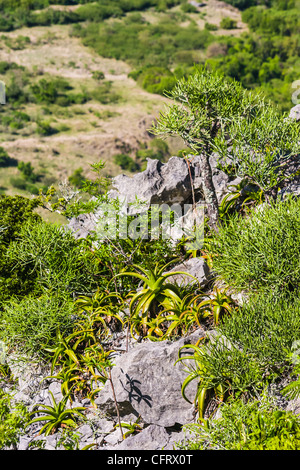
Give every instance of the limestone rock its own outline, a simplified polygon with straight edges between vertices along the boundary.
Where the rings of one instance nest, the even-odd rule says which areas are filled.
[[[137,417],[141,415],[141,420],[146,424],[153,424],[168,427],[178,424],[183,425],[194,420],[194,406],[183,399],[181,392],[181,386],[187,375],[183,363],[174,364],[178,358],[179,348],[191,342],[195,343],[201,337],[205,335],[204,331],[200,329],[188,338],[183,338],[173,343],[169,341],[155,342],[146,342],[139,345],[117,359],[116,364],[112,369],[112,378],[121,416],[132,413]],[[107,382],[95,402],[103,412],[114,415],[116,411],[111,388],[111,384]],[[196,383],[191,382],[187,395],[192,403],[196,392]]]

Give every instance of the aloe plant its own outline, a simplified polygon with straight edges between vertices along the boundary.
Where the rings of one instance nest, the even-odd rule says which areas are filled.
[[[35,414],[43,413],[43,415],[33,419],[29,422],[28,426],[36,422],[42,422],[46,421],[39,432],[39,435],[43,433],[47,436],[56,431],[60,427],[76,427],[76,422],[75,420],[76,416],[84,417],[81,411],[85,411],[85,407],[66,408],[67,401],[69,397],[69,394],[64,397],[59,403],[56,403],[53,393],[49,391],[51,395],[53,406],[49,405],[41,405],[38,409],[31,412],[31,416]]]

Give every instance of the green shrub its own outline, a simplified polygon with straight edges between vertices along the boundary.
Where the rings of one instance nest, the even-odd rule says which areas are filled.
[[[242,10],[246,9],[254,5],[256,5],[261,2],[258,0],[225,0],[225,2],[233,6]]]
[[[18,106],[25,103],[29,101],[29,97],[27,91],[23,90],[26,84],[26,77],[18,77],[14,75],[6,87],[6,96],[7,104],[14,106]]]
[[[250,297],[238,311],[233,315],[225,319],[220,326],[220,332],[230,343],[235,345],[240,348],[247,355],[254,358],[266,377],[271,377],[273,372],[279,373],[280,369],[285,366],[287,358],[287,351],[290,351],[293,343],[299,338],[300,332],[300,300],[296,293],[290,294],[280,295],[269,293],[257,294],[251,293]]]
[[[18,164],[17,160],[9,156],[8,154],[3,147],[0,147],[0,167],[4,167],[15,166]]]
[[[8,244],[18,236],[23,225],[30,221],[33,223],[38,223],[41,221],[41,217],[36,213],[34,211],[40,204],[38,200],[25,198],[21,196],[8,196],[0,195],[0,226],[7,227],[1,236],[1,243]]]
[[[134,66],[143,68],[147,66],[167,68],[173,66],[173,58],[175,53],[180,50],[191,51],[202,50],[206,48],[213,38],[210,32],[206,30],[199,30],[197,26],[191,25],[184,27],[179,27],[177,18],[166,18],[158,23],[152,24],[137,22],[139,23],[130,23],[123,21],[96,24],[91,23],[80,29],[76,29],[76,34],[79,34],[82,39],[84,45],[91,47],[103,56],[127,61]]]
[[[198,9],[194,6],[192,4],[185,2],[186,3],[182,3],[181,7],[180,7],[183,12],[186,13],[197,13],[198,11]]]
[[[103,80],[105,77],[104,73],[101,71],[95,71],[91,73],[93,74],[92,75],[93,79],[98,80]]]
[[[74,313],[74,303],[67,299],[63,292],[59,293],[51,292],[40,297],[28,296],[20,301],[11,300],[5,303],[0,314],[0,338],[10,347],[17,348],[20,352],[30,354],[42,354],[41,347],[46,344],[52,347],[55,342],[57,329],[59,328],[61,332],[67,333],[71,331],[72,321],[72,316]]]
[[[86,179],[84,175],[83,174],[83,170],[81,167],[76,170],[73,173],[68,179],[70,184],[76,187],[77,188],[82,188]]]
[[[25,225],[20,229],[18,240],[11,242],[6,252],[6,259],[9,266],[13,266],[16,271],[25,269],[33,279],[38,279],[38,288],[49,290],[60,290],[71,295],[76,292],[88,292],[96,288],[96,284],[94,276],[97,270],[97,262],[91,263],[93,256],[89,250],[83,247],[84,241],[76,240],[70,232],[59,226],[51,224],[41,223],[33,225],[29,224]]]
[[[218,30],[218,26],[217,25],[206,22],[205,25],[205,29],[209,31],[214,31]]]
[[[26,191],[33,195],[39,195],[39,189],[36,185],[29,183],[27,183],[26,186]]]
[[[232,217],[227,224],[220,228],[220,232],[215,237],[213,244],[213,269],[230,285],[238,289],[295,290],[299,288],[300,278],[300,264],[299,260],[300,248],[300,201],[288,198],[284,201],[279,201],[271,206],[263,205],[253,210],[247,218]]]
[[[5,61],[0,61],[0,74],[5,74],[10,67],[10,63]]]
[[[31,163],[29,162],[26,163],[22,161],[21,160],[18,164],[18,168],[24,178],[27,182],[34,183],[39,179],[38,175],[34,173],[34,168],[33,168]]]
[[[0,449],[3,450],[11,447],[15,448],[19,441],[20,436],[25,433],[25,429],[26,425],[29,421],[29,414],[24,404],[20,403],[14,403],[11,396],[0,389]]]
[[[113,157],[115,164],[119,165],[123,170],[127,170],[133,172],[133,171],[137,171],[139,168],[138,164],[133,160],[133,158],[128,155],[124,154],[118,154]]]
[[[176,79],[172,72],[166,68],[160,67],[146,67],[142,72],[138,74],[138,83],[147,91],[151,93],[163,94],[167,91],[172,90],[176,83]]]
[[[13,295],[24,295],[33,289],[36,281],[36,275],[29,276],[26,267],[16,268],[14,260],[7,257],[7,252],[9,245],[18,238],[24,224],[31,223],[32,225],[41,223],[41,217],[33,211],[41,204],[35,199],[29,199],[19,196],[10,196],[0,195],[0,227],[2,227],[0,239],[0,285],[1,295],[0,304]],[[23,179],[21,183],[25,183],[26,190],[26,183]]]
[[[2,117],[0,114],[0,120],[2,125],[7,126],[8,126],[12,129],[22,129],[26,123],[30,122],[30,116],[27,114],[23,112],[19,111],[13,111],[9,112],[6,112]]]
[[[33,94],[38,102],[50,104],[55,102],[58,96],[58,89],[55,82],[55,81],[50,80],[50,82],[43,78],[38,83],[31,86],[31,90]]]
[[[97,88],[90,92],[90,98],[91,98],[103,104],[106,104],[118,102],[120,98],[118,94],[112,90],[112,82],[106,81],[100,83],[97,87]]]
[[[6,32],[10,31],[14,29],[14,23],[12,18],[7,15],[0,17],[0,31]]]
[[[287,9],[286,11],[278,10],[274,8],[265,9],[261,7],[252,7],[243,12],[242,16],[242,20],[248,24],[251,30],[258,32],[268,33],[273,35],[288,36],[292,34],[297,34],[299,30],[299,25],[300,19],[299,8]]]
[[[51,126],[50,122],[45,120],[38,120],[37,123],[36,131],[39,135],[44,136],[48,136],[53,134],[57,132],[57,130]]]

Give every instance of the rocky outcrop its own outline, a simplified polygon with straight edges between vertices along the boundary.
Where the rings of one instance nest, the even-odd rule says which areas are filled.
[[[190,336],[173,342],[169,341],[153,342],[147,341],[143,343],[131,342],[131,349],[126,353],[116,353],[115,364],[112,369],[112,378],[122,423],[132,424],[139,418],[140,429],[138,434],[127,438],[123,441],[118,425],[116,407],[110,382],[106,382],[95,401],[96,408],[92,406],[90,400],[86,398],[72,403],[68,402],[67,407],[84,406],[85,421],[75,430],[79,437],[78,448],[94,443],[96,449],[144,449],[155,450],[164,448],[170,449],[183,438],[182,426],[195,421],[195,411],[193,403],[196,391],[196,382],[190,384],[187,394],[191,404],[182,398],[181,387],[187,375],[184,365],[180,362],[175,364],[178,358],[179,349],[188,344],[194,344],[205,335],[204,330],[198,329]],[[45,379],[50,372],[32,361],[18,362],[17,358],[8,356],[7,361],[11,368],[17,383],[13,393],[15,402],[23,402],[30,412],[38,405],[52,405],[51,391],[57,403],[62,399],[61,386],[60,382],[54,379]],[[59,443],[62,433],[59,431],[50,436],[38,435],[43,423],[35,423],[28,427],[25,435],[21,436],[17,449],[26,450],[31,446],[41,445],[48,450],[63,448]],[[183,349],[182,354],[190,354],[188,350]],[[12,393],[9,387],[6,391]]]

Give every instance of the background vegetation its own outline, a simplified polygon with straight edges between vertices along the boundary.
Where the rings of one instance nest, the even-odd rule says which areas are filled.
[[[288,198],[271,202],[263,188],[256,187],[245,196],[246,179],[219,207],[221,226],[217,233],[205,227],[205,243],[201,251],[189,252],[184,238],[176,247],[163,240],[129,239],[104,240],[98,245],[96,234],[77,240],[59,224],[47,223],[39,213],[46,208],[67,218],[95,209],[105,198],[109,182],[97,173],[104,165],[91,165],[97,174],[96,180],[87,178],[80,161],[67,175],[73,193],[79,192],[83,200],[69,203],[68,193],[59,194],[41,165],[15,158],[3,145],[0,149],[0,168],[8,174],[9,184],[15,191],[30,193],[34,198],[2,194],[8,188],[0,188],[0,339],[6,343],[9,351],[32,356],[51,366],[51,372],[61,383],[64,399],[70,393],[73,399],[84,396],[94,400],[94,383],[109,380],[109,350],[113,333],[123,330],[140,340],[173,340],[190,333],[200,326],[214,332],[211,339],[194,347],[182,393],[192,380],[197,380],[198,391],[195,400],[201,424],[193,426],[194,438],[187,442],[188,449],[299,449],[299,418],[283,410],[270,396],[272,387],[284,395],[285,383],[293,383],[292,397],[300,396],[299,368],[295,367],[293,345],[299,339],[300,323],[299,283],[300,279],[299,254],[300,199]],[[193,74],[195,64],[224,73],[228,80],[238,80],[247,90],[261,91],[284,112],[291,108],[292,83],[299,78],[299,29],[300,23],[299,2],[290,0],[259,1],[227,0],[228,4],[240,9],[244,28],[234,18],[226,17],[218,25],[207,22],[203,13],[183,0],[127,0],[94,2],[69,0],[0,0],[2,42],[10,51],[22,51],[31,46],[31,37],[16,33],[19,28],[50,27],[54,25],[69,25],[68,34],[103,57],[128,64],[129,76],[145,93],[160,95],[174,91],[179,80]],[[15,63],[8,59],[0,62],[0,78],[6,82],[7,104],[0,108],[0,130],[12,139],[20,137],[46,139],[71,129],[57,117],[76,117],[85,112],[92,116],[95,129],[106,120],[119,116],[126,97],[107,75],[113,76],[113,71],[92,70],[88,85]],[[153,137],[135,143],[133,147],[121,141],[110,158],[116,166],[129,173],[144,170],[147,157],[165,161],[172,155],[168,143]],[[211,268],[214,277],[205,292],[193,286],[179,289],[163,274],[167,267],[192,256],[204,256]],[[14,407],[9,396],[0,392],[0,447],[15,445],[29,418],[23,406]],[[8,384],[11,377],[6,365],[0,364],[1,383]],[[212,420],[208,405],[220,406],[220,420]],[[233,294],[242,296],[243,302],[237,303]],[[51,159],[60,155],[58,151],[52,151]]]

